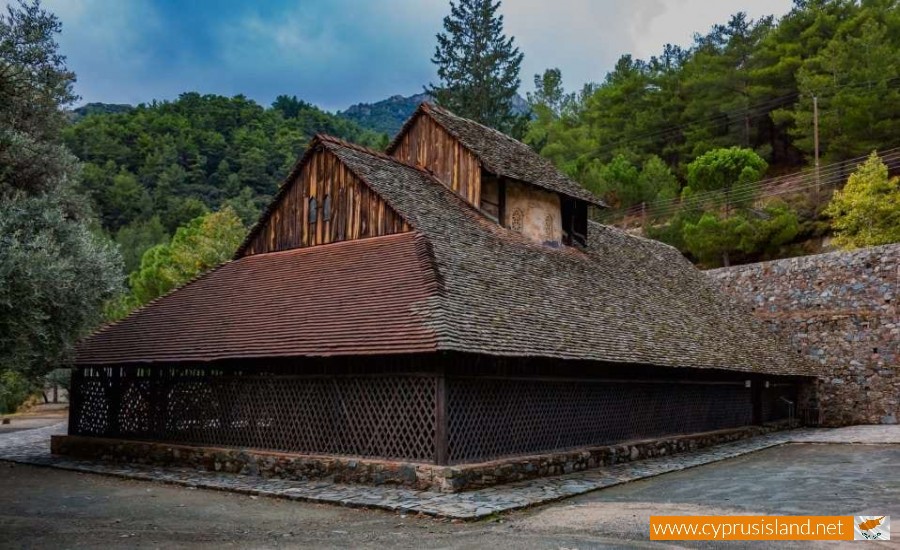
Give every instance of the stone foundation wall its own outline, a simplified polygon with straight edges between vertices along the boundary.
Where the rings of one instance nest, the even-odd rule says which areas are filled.
[[[482,463],[452,466],[341,457],[304,455],[244,449],[193,446],[82,436],[52,436],[51,451],[56,454],[89,459],[159,466],[176,466],[271,478],[300,479],[323,479],[339,483],[357,483],[377,485],[394,485],[432,491],[457,492],[539,477],[562,474],[619,463],[686,452],[789,427],[787,420],[765,425],[631,442],[541,455],[511,458]]]
[[[838,252],[711,270],[706,273],[726,291],[746,304],[771,330],[787,337],[795,348],[822,365],[816,395],[824,424],[831,426],[855,424],[896,423],[900,417],[900,321],[897,303],[900,297],[900,243],[848,252]]]

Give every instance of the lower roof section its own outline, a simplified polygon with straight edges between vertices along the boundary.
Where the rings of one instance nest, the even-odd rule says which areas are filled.
[[[225,358],[391,354],[428,352],[438,349],[435,331],[424,324],[440,288],[425,239],[413,231],[400,234],[251,256],[228,262],[183,287],[155,301],[121,321],[105,327],[80,344],[75,364],[87,365],[197,361],[213,361]]]

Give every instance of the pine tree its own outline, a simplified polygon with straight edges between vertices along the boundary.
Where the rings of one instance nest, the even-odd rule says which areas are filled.
[[[496,13],[501,3],[490,0],[460,0],[451,4],[451,14],[444,18],[443,24],[445,31],[437,35],[438,42],[432,62],[436,64],[440,85],[431,84],[426,88],[438,104],[461,116],[472,119],[504,132],[511,133],[522,127],[521,117],[513,111],[513,101],[520,83],[519,73],[523,55],[514,44],[514,37],[507,38],[503,31],[503,16]]]

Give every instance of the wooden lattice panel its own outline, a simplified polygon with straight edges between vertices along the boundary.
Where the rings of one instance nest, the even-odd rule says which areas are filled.
[[[110,427],[108,422],[111,404],[110,399],[110,384],[108,379],[84,379],[79,386],[79,397],[78,404],[80,413],[77,418],[76,429],[81,435],[103,435],[109,432]]]
[[[75,434],[223,446],[232,446],[313,454],[326,454],[424,461],[433,461],[435,456],[436,404],[436,379],[432,376],[395,375],[383,376],[248,376],[191,370],[159,369],[88,368],[75,389]]]
[[[448,382],[449,457],[451,463],[476,462],[506,456],[540,453],[585,446],[611,444],[627,440],[674,434],[693,433],[752,424],[752,392],[741,385],[612,383],[600,381],[507,380],[472,378],[450,378]]]

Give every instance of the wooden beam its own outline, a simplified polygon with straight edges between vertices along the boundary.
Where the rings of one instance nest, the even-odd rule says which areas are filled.
[[[435,434],[435,464],[440,465],[447,465],[449,462],[449,440],[448,417],[446,374],[444,368],[440,367],[436,374],[435,423],[436,421]]]

